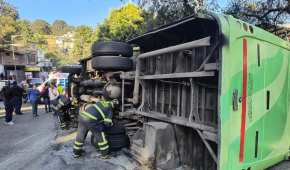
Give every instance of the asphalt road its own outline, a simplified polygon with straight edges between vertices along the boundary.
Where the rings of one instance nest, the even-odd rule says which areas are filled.
[[[0,151],[0,169],[24,169],[37,160],[39,157],[41,155],[49,150],[50,143],[54,140],[56,134],[55,131],[56,130],[54,120],[52,116],[47,114],[40,113],[39,118],[35,119],[33,118],[31,113],[26,112],[25,115],[18,116],[14,116],[15,125],[11,126],[4,125],[4,119],[1,119],[0,126],[0,134],[1,138]]]
[[[0,149],[0,170],[7,170],[61,170],[68,169],[72,170],[83,169],[88,170],[92,169],[97,170],[131,170],[136,169],[136,164],[134,163],[122,153],[116,153],[113,158],[105,161],[97,158],[95,149],[91,146],[87,139],[85,148],[86,152],[85,156],[79,159],[74,159],[72,156],[72,147],[74,139],[74,135],[73,131],[64,131],[59,129],[57,124],[56,118],[50,114],[47,114],[40,110],[40,115],[37,119],[33,119],[31,113],[27,112],[23,115],[18,116],[14,116],[15,125],[11,126],[4,125],[4,119],[0,119],[0,134],[1,138]]]

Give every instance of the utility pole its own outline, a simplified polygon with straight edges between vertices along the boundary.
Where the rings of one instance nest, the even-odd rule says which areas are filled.
[[[12,53],[14,65],[14,73],[16,81],[18,80],[17,71],[16,59],[15,54],[15,50],[14,46],[18,45],[13,43],[15,42],[14,41],[16,37],[21,37],[24,35],[11,35],[11,39]]]
[[[12,46],[12,53],[13,57],[14,69],[14,73],[16,81],[17,81],[17,73],[16,60],[15,56],[14,43],[14,38],[18,36],[21,36],[19,35],[13,35],[11,36]]]
[[[82,36],[80,40],[81,40],[80,44],[81,42],[81,46],[82,52],[81,57],[83,60],[84,56],[84,40]]]

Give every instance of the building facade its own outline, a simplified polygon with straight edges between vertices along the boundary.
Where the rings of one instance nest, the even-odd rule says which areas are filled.
[[[37,55],[36,51],[31,51],[27,52],[21,51],[15,51],[13,57],[13,52],[10,50],[3,49],[1,50],[0,48],[0,76],[5,78],[3,79],[15,79],[19,82],[22,80],[26,79],[25,72],[27,68],[37,66]],[[38,71],[41,71],[37,69],[32,72]]]

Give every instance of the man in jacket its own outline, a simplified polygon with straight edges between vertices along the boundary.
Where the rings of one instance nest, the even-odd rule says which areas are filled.
[[[51,112],[50,102],[49,91],[49,85],[47,82],[44,87],[42,96],[43,96],[45,107],[45,111],[46,113]]]
[[[112,118],[113,114],[113,110],[118,103],[117,99],[113,100],[113,98],[106,92],[104,92],[103,99],[101,100],[96,99],[98,98],[92,98],[93,102],[88,104],[85,104],[81,109],[79,113],[79,121],[77,133],[76,140],[73,147],[74,157],[76,158],[81,156],[83,152],[82,148],[84,144],[84,141],[89,130],[90,131],[91,131],[96,139],[97,143],[97,147],[101,153],[100,158],[104,159],[108,159],[109,157],[109,145],[106,136],[105,132],[105,128],[113,125]]]
[[[33,117],[37,117],[38,115],[38,105],[40,97],[40,93],[37,88],[36,85],[33,85],[33,87],[30,91],[29,89],[28,95],[28,99],[30,102],[32,106],[32,109]]]
[[[13,96],[13,92],[12,91],[9,82],[6,86],[5,85],[1,91],[1,95],[4,102],[5,110],[5,124],[8,125],[14,125],[14,122],[12,120],[13,115],[14,107],[12,100]]]
[[[18,115],[22,115],[23,113],[21,111],[22,103],[22,99],[24,91],[24,89],[18,86],[16,81],[15,80],[12,84],[12,88],[11,89],[13,93],[13,102],[15,110],[15,113]]]

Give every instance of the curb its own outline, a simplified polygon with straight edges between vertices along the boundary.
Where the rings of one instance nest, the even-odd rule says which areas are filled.
[[[31,111],[32,110],[31,106],[29,107],[25,107],[21,108],[21,111]],[[5,116],[5,110],[2,110],[1,108],[0,113],[0,118],[6,117]],[[42,109],[46,108],[42,105],[38,107],[38,109]],[[15,112],[12,114],[15,115]]]

